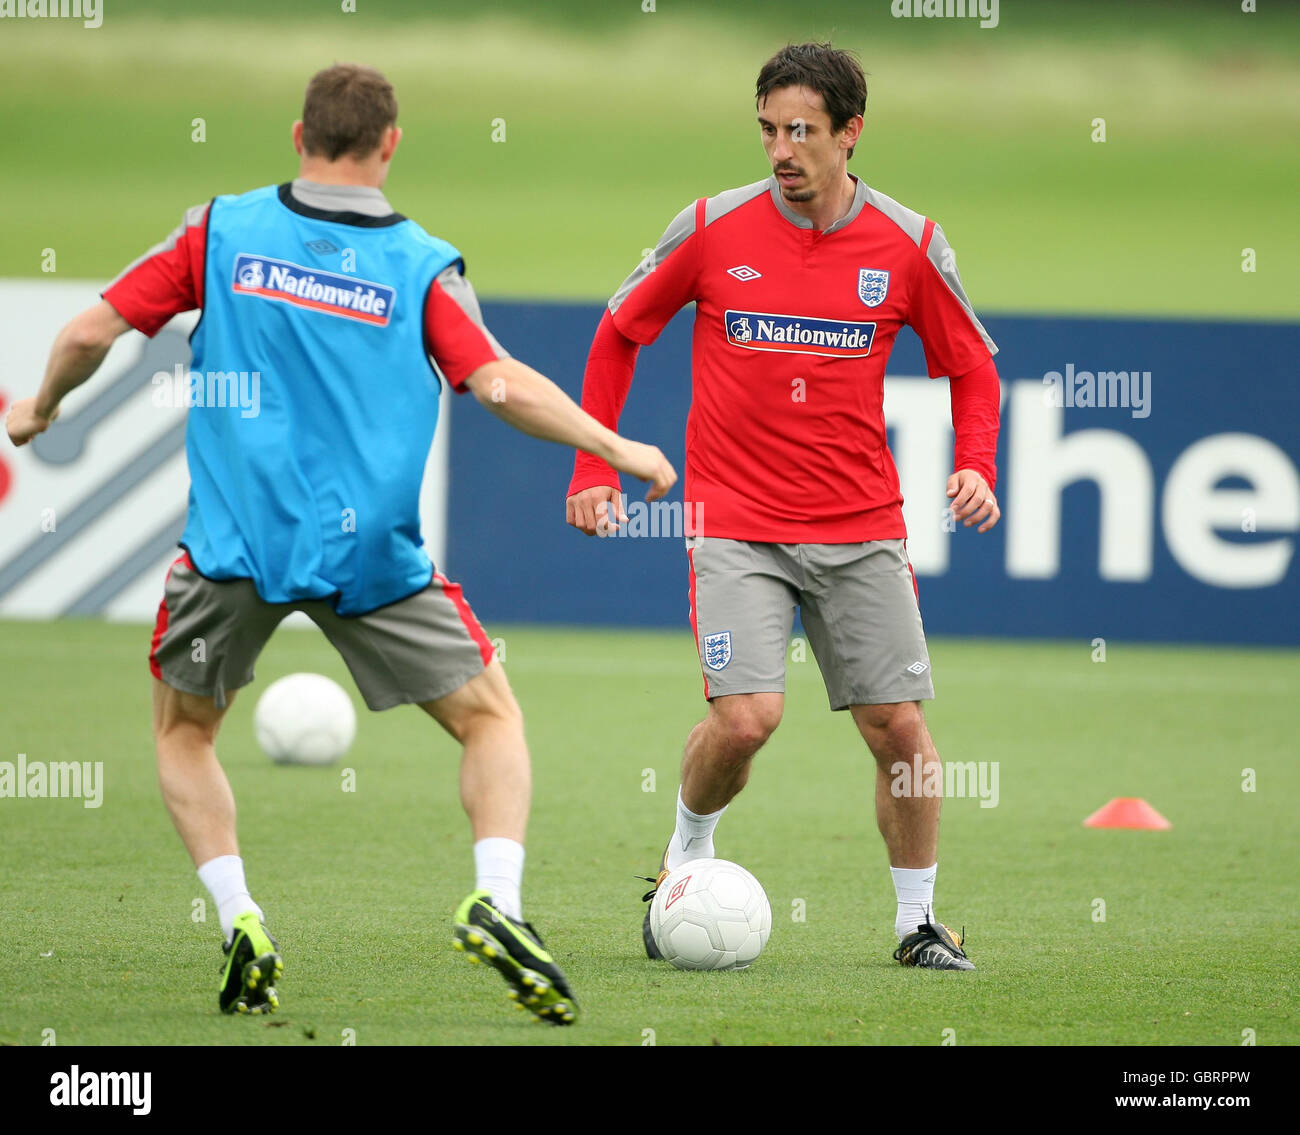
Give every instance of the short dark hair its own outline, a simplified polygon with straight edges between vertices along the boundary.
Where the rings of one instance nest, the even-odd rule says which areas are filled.
[[[333,162],[345,155],[363,158],[371,154],[381,143],[385,130],[396,122],[398,108],[393,87],[383,75],[373,68],[351,63],[340,63],[319,72],[308,82],[303,107],[303,148],[308,155],[321,156]]]
[[[760,70],[756,85],[756,105],[761,102],[774,90],[795,86],[807,87],[820,95],[830,118],[833,131],[839,132],[856,116],[864,114],[867,95],[866,79],[856,53],[847,50],[834,48],[830,43],[809,43],[797,45],[789,44],[771,57]],[[854,153],[850,147],[849,158]]]

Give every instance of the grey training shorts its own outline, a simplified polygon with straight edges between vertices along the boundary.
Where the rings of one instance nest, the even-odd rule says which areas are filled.
[[[823,678],[832,710],[859,704],[879,704],[931,699],[935,696],[912,568],[902,539],[843,544],[783,544],[748,542],[707,536],[686,538],[690,573],[690,611],[708,699],[731,694],[784,691],[787,652],[796,605]]]
[[[226,693],[252,682],[254,662],[277,625],[294,610],[306,613],[341,654],[370,710],[381,710],[402,704],[432,701],[451,693],[485,669],[495,651],[457,585],[436,572],[427,587],[414,595],[359,616],[341,617],[326,599],[271,604],[260,598],[251,580],[214,581],[200,575],[186,553],[169,570],[152,641],[149,664],[155,677],[182,691],[212,698],[218,707],[226,706]]]

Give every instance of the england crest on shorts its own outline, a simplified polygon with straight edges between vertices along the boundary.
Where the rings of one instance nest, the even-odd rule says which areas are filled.
[[[702,645],[703,655],[706,666],[712,670],[719,671],[725,668],[731,660],[732,654],[731,635],[730,631],[726,631],[704,636]]]
[[[888,270],[882,270],[863,268],[859,270],[858,293],[860,299],[867,307],[875,307],[880,305],[886,297],[888,289],[890,274]]]

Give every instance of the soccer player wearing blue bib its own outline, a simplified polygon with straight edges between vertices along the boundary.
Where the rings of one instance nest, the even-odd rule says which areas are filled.
[[[493,965],[511,985],[510,995],[542,1019],[567,1025],[578,1011],[566,978],[522,913],[520,894],[531,771],[520,711],[492,647],[460,590],[431,563],[421,539],[417,499],[438,416],[441,378],[530,436],[576,447],[650,483],[647,499],[663,497],[677,477],[659,449],[624,439],[589,416],[544,376],[508,356],[484,326],[458,250],[391,209],[381,190],[401,134],[392,86],[372,69],[343,63],[313,76],[292,138],[302,161],[298,179],[194,207],[170,238],[134,263],[58,335],[38,395],[15,403],[6,422],[13,443],[24,444],[54,421],[61,398],[92,375],[117,337],[132,328],[152,336],[177,313],[200,308],[191,368],[206,381],[188,415],[189,512],[180,555],[168,573],[151,647],[155,737],[162,793],[172,819],[218,909],[226,943],[218,1006],[225,1012],[271,1013],[283,962],[248,888],[237,842],[234,799],[213,744],[234,691],[252,681],[254,661],[279,622],[296,609],[308,613],[340,652],[371,710],[416,703],[464,747],[459,788],[473,831],[477,886],[454,914],[454,944]],[[256,398],[202,398],[203,391],[226,389],[231,377],[257,383]]]

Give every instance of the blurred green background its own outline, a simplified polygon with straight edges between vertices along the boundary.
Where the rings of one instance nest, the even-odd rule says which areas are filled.
[[[336,0],[234,0],[202,8],[159,0],[104,0],[102,27],[91,30],[72,20],[0,20],[0,131],[7,159],[0,167],[0,276],[39,276],[43,248],[55,248],[61,278],[107,279],[167,233],[190,203],[292,177],[297,165],[288,137],[309,74],[337,59],[375,64],[396,83],[405,138],[387,188],[394,206],[463,248],[471,278],[484,296],[602,299],[612,292],[677,210],[694,198],[766,176],[751,97],[758,66],[783,42],[825,37],[860,52],[869,77],[866,139],[850,166],[871,185],[945,225],[976,309],[1293,319],[1300,310],[1300,218],[1294,205],[1300,170],[1300,17],[1294,7],[1272,4],[1251,15],[1234,3],[1001,2],[994,29],[970,19],[894,19],[889,1],[658,0],[647,13],[640,0],[434,2],[359,0],[351,14]],[[1256,249],[1257,272],[1241,271],[1242,249]],[[206,120],[206,142],[191,142],[193,118]],[[1106,142],[1091,141],[1095,118],[1105,118]],[[505,119],[506,142],[491,141],[496,118]]]

